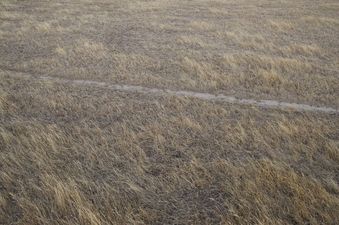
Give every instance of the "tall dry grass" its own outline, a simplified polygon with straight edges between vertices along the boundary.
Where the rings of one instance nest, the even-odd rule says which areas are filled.
[[[0,221],[5,224],[205,224],[338,224],[339,194],[337,171],[339,159],[338,120],[336,115],[328,115],[259,109],[212,103],[194,99],[171,97],[153,97],[145,95],[120,93],[98,88],[83,87],[22,79],[1,75],[0,140]]]

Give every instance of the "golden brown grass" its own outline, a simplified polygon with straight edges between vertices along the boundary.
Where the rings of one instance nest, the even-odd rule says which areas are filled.
[[[339,120],[336,115],[285,112],[211,103],[199,100],[173,97],[153,97],[144,95],[120,93],[104,89],[57,84],[49,81],[44,82],[11,77],[10,73],[1,73],[0,133],[0,221],[5,224],[215,224],[338,224],[339,201],[338,196],[339,142],[337,129]]]
[[[335,10],[338,6],[335,0],[316,2],[305,1],[229,0],[209,1],[205,0],[183,1],[176,0],[170,2],[162,0],[143,1],[139,0],[129,0],[124,2],[113,0],[92,1],[88,0],[43,2],[39,1],[13,1],[5,0],[1,2],[0,17],[0,42],[1,46],[0,67],[45,75],[79,79],[87,79],[166,88],[232,94],[242,97],[273,99],[320,105],[330,105],[339,106],[338,55],[339,18]],[[202,75],[194,75],[197,69],[188,72],[186,65],[182,66],[183,59],[189,59],[195,62],[197,68],[205,68]],[[228,66],[219,61],[226,55],[235,55],[233,66]],[[267,76],[273,76],[275,81],[265,81]],[[265,60],[264,68],[259,68]],[[266,69],[268,60],[270,69]],[[255,65],[254,71],[249,66]]]
[[[339,115],[273,110],[204,101],[197,99],[114,92],[105,88],[58,83],[11,76],[18,72],[71,79],[84,79],[171,89],[230,94],[238,97],[270,99],[335,107],[339,107],[338,4],[335,0],[314,1],[224,0],[149,0],[88,0],[39,1],[0,0],[0,224],[83,225],[138,224],[339,224]]]

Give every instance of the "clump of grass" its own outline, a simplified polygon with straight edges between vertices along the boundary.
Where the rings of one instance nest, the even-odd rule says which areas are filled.
[[[293,23],[289,21],[286,21],[270,20],[269,23],[272,28],[280,32],[290,32],[295,27]]]
[[[309,16],[305,16],[307,17],[302,17],[301,20],[307,23],[309,23],[313,25],[318,26],[334,27],[339,25],[339,20],[337,18],[321,17]]]
[[[203,21],[193,21],[189,23],[189,28],[190,26],[193,30],[197,30],[204,31],[209,30],[213,28],[213,25],[207,22]]]
[[[312,45],[296,44],[281,48],[281,51],[286,55],[292,55],[309,56],[321,56],[322,52],[320,48],[318,46]]]
[[[214,71],[213,66],[206,62],[202,62],[202,63],[192,58],[186,57],[185,56],[182,60],[181,65],[184,72],[190,76],[196,79],[197,78],[201,83],[206,82],[210,82],[208,83],[212,86],[217,87],[219,81],[221,80],[221,76],[216,72]],[[220,82],[219,82],[220,85],[222,83]],[[226,80],[222,81],[225,82]]]
[[[233,55],[224,55],[224,64],[232,68],[235,68],[241,66],[247,67],[247,68],[252,70],[256,70],[260,68],[268,70],[271,69],[275,69],[286,74],[300,72],[308,72],[312,70],[312,66],[309,63],[294,59],[279,57],[271,57],[263,55],[247,54],[237,54]]]
[[[177,41],[179,44],[186,45],[188,47],[192,47],[197,48],[195,47],[201,48],[207,45],[202,41],[202,40],[198,38],[193,36],[194,37],[186,36],[182,36],[178,38]]]

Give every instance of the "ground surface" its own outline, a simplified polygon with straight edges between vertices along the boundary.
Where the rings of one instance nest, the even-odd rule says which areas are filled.
[[[310,0],[253,1],[249,0],[175,0],[171,1],[159,0],[68,0],[64,1],[2,0],[0,4],[0,224],[86,224],[90,225],[121,224],[339,224],[339,114],[268,109],[207,101],[191,98],[118,92],[103,88],[38,80],[33,77],[45,76],[98,81],[110,83],[224,94],[244,98],[267,99],[339,108],[339,3],[335,0],[316,1]],[[32,77],[19,77],[20,72]]]

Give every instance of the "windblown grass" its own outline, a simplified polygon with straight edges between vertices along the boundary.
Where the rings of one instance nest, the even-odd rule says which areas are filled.
[[[338,108],[339,104],[339,41],[339,4],[334,0],[315,1],[225,0],[64,0],[60,1],[0,0],[0,224],[86,225],[139,224],[339,224],[339,119],[337,115],[273,110],[204,101],[199,99],[124,93],[92,87],[21,78],[11,76],[16,72],[72,79],[87,79],[121,84],[227,94],[245,98],[270,99]]]
[[[216,224],[305,224],[338,224],[339,194],[337,173],[339,162],[339,142],[337,129],[339,121],[336,115],[285,112],[211,103],[195,99],[171,97],[155,97],[114,92],[105,89],[54,84],[48,81],[40,82],[1,75],[0,112],[0,204],[1,209],[0,220],[5,224]]]

